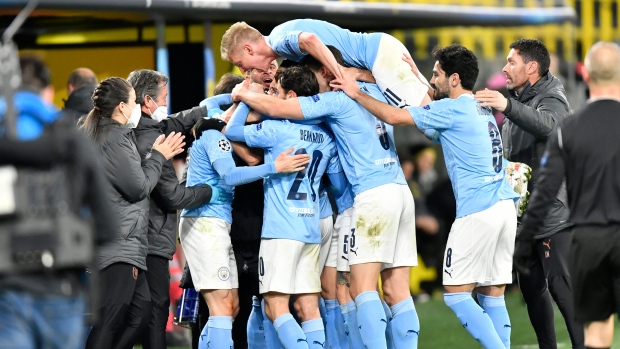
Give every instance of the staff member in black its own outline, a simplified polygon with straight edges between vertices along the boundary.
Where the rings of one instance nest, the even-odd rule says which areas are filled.
[[[145,273],[151,296],[152,310],[152,318],[143,335],[142,344],[145,349],[166,349],[166,326],[169,314],[170,300],[170,280],[169,263],[176,251],[177,243],[176,238],[177,210],[209,203],[223,202],[225,198],[218,189],[207,186],[186,187],[180,184],[171,159],[163,163],[161,174],[150,196],[148,220],[148,254],[146,260],[147,269]],[[205,107],[197,107],[174,114],[168,115],[167,97],[168,93],[168,77],[160,72],[143,69],[131,72],[127,79],[132,85],[136,93],[136,102],[141,110],[141,118],[134,132],[136,137],[138,150],[142,160],[146,160],[154,141],[162,134],[168,135],[172,132],[188,132],[197,121],[207,115]]]
[[[541,41],[532,39],[521,39],[512,43],[503,72],[507,79],[506,86],[512,95],[507,99],[499,92],[485,89],[477,92],[475,98],[480,101],[482,106],[490,106],[504,114],[506,118],[502,128],[502,136],[505,156],[509,161],[525,163],[533,169],[528,187],[531,193],[538,185],[540,160],[544,152],[547,140],[555,126],[572,112],[566,97],[564,88],[559,80],[549,72],[550,58],[548,50]],[[552,207],[534,235],[537,244],[531,245],[536,258],[531,258],[528,275],[519,273],[519,286],[526,303],[529,317],[537,336],[540,349],[557,349],[557,344],[554,323],[554,313],[551,298],[555,301],[564,318],[574,349],[582,349],[584,340],[583,332],[580,325],[574,321],[574,312],[567,257],[571,235],[568,221],[569,211],[567,205],[566,190],[563,185],[555,199],[548,204]]]
[[[613,313],[620,312],[620,181],[618,177],[620,169],[620,48],[616,43],[600,42],[591,47],[586,57],[583,75],[590,88],[590,101],[581,111],[559,123],[549,140],[546,152],[541,161],[541,170],[539,182],[533,194],[523,220],[523,224],[514,255],[516,269],[527,273],[528,259],[532,253],[535,232],[542,223],[550,206],[562,184],[562,180],[566,177],[571,221],[574,225],[572,242],[569,254],[569,266],[574,296],[577,322],[585,324],[585,348],[610,348],[613,335]]]
[[[94,107],[85,120],[81,128],[96,144],[102,158],[103,172],[113,188],[108,191],[108,205],[118,214],[120,227],[112,242],[99,250],[96,256],[96,263],[100,270],[101,292],[100,323],[95,325],[90,333],[85,348],[128,348],[132,348],[151,318],[151,298],[145,274],[147,252],[148,196],[158,182],[164,162],[182,152],[184,144],[182,134],[172,134],[166,138],[161,136],[153,143],[151,154],[143,161],[139,155],[133,130],[138,125],[140,118],[140,107],[136,102],[135,92],[130,83],[121,78],[114,77],[103,80],[97,87],[92,97]]]

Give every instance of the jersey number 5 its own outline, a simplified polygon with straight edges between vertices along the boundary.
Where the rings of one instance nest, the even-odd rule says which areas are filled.
[[[303,170],[299,171],[288,193],[287,200],[307,200],[307,193],[298,192],[300,188],[307,171],[310,185],[312,200],[314,202],[316,201],[317,195],[314,189],[314,182],[318,169],[320,162],[323,157],[322,151],[316,150],[312,153],[312,158],[309,166]],[[295,155],[302,154],[307,154],[306,148],[299,148],[295,153]]]

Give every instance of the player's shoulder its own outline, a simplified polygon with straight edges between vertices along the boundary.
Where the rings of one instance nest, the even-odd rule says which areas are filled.
[[[206,139],[225,138],[225,136],[219,131],[213,129],[209,129],[211,130],[204,131],[202,137],[206,137],[204,138]]]

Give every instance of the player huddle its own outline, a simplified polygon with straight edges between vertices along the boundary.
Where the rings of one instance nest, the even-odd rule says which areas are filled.
[[[257,302],[248,326],[249,348],[417,348],[421,327],[409,289],[410,268],[417,265],[414,202],[397,159],[392,124],[414,124],[433,141],[441,142],[457,202],[457,218],[451,230],[444,258],[445,303],[453,310],[467,331],[486,348],[510,348],[510,322],[503,298],[504,286],[512,281],[512,259],[516,230],[515,193],[506,180],[501,138],[490,109],[480,106],[471,93],[478,74],[477,60],[472,52],[457,44],[432,51],[436,61],[430,85],[418,71],[404,46],[396,39],[384,33],[354,33],[323,21],[307,19],[286,22],[265,36],[243,22],[234,24],[222,37],[221,55],[245,72],[254,69],[265,72],[279,56],[293,62],[278,71],[270,89],[271,95],[252,87],[248,80],[236,86],[230,96],[217,96],[210,104],[234,104],[217,119],[202,120],[194,128],[196,140],[190,151],[187,186],[211,183],[230,195],[223,205],[208,204],[181,212],[180,237],[196,286],[206,299],[211,316],[201,335],[200,348],[232,348],[232,324],[238,299],[236,267],[229,234],[234,186],[257,180],[264,180],[264,217],[259,258],[259,287],[264,301],[261,314]],[[263,166],[236,167],[232,155],[253,156],[251,148],[264,149]],[[335,198],[338,215],[334,224],[327,191]],[[291,296],[300,325],[288,309]],[[383,301],[378,292],[378,278],[382,281]],[[470,295],[477,289],[479,305]],[[263,330],[264,336],[250,335]],[[262,329],[252,327],[262,321]]]

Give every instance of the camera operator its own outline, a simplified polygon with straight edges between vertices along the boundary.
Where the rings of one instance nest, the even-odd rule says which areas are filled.
[[[49,71],[42,61],[34,57],[25,57],[20,60],[22,84],[13,99],[16,110],[17,139],[9,139],[6,100],[0,98],[0,142],[0,190],[3,194],[1,208],[6,209],[9,202],[14,203],[13,210],[0,210],[0,245],[2,255],[0,281],[0,348],[79,348],[83,346],[84,330],[85,299],[83,282],[85,267],[93,261],[93,239],[96,248],[109,241],[117,229],[117,218],[108,206],[106,192],[109,188],[94,148],[87,138],[75,128],[74,124],[58,118],[59,114],[50,103],[53,97]],[[62,254],[58,246],[68,234],[82,239]],[[53,251],[41,254],[37,264],[31,257],[29,271],[20,257],[38,250]],[[90,211],[93,225],[87,223],[85,211]],[[73,259],[69,266],[62,262],[67,259]],[[9,256],[14,256],[14,262],[9,261]]]

